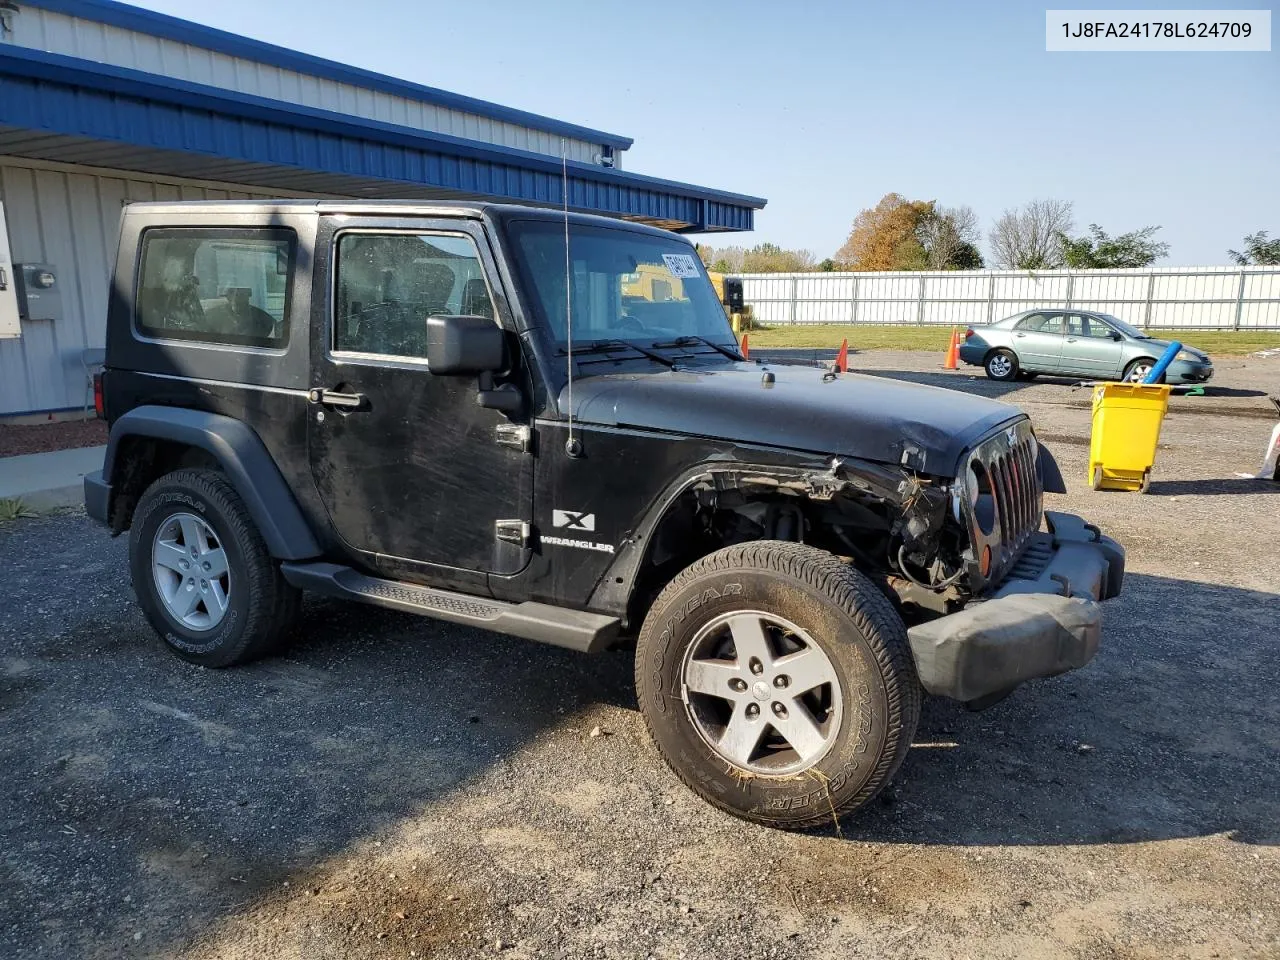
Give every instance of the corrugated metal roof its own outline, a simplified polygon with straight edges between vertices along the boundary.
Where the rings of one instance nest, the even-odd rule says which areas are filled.
[[[402,80],[238,35],[167,15],[110,0],[22,0],[22,4],[188,44],[338,82],[352,84],[506,122],[611,146],[624,150],[632,145],[633,139],[435,88]]]
[[[402,198],[469,196],[539,204],[562,204],[561,163],[544,155],[273,101],[86,61],[20,48],[0,48],[0,150],[12,154],[73,163],[79,157],[121,168],[302,191]],[[572,208],[698,231],[751,230],[754,210],[765,206],[762,199],[578,163],[568,163],[569,204]]]

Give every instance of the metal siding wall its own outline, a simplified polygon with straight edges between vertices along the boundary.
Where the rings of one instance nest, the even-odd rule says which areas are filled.
[[[26,6],[15,20],[15,44],[23,46],[288,102],[560,157],[560,138],[557,134],[353,85],[317,77],[114,26]],[[602,146],[579,139],[565,138],[565,148],[569,158],[591,164]],[[616,165],[620,168],[621,150],[615,150]]]
[[[1137,327],[1172,329],[1232,329],[1280,329],[1280,268],[1190,267],[1078,272],[1048,271],[1033,273],[1001,271],[770,274],[744,275],[744,297],[764,324],[846,323],[967,325],[995,320],[1031,308],[1075,308],[1111,313]]]
[[[241,199],[268,194],[265,190],[237,191],[133,177],[69,172],[0,158],[0,202],[4,203],[14,262],[47,262],[56,266],[62,297],[63,321],[23,321],[21,338],[0,341],[0,415],[83,406],[85,395],[81,350],[103,346],[110,276],[115,261],[120,210],[127,201],[178,199]]]

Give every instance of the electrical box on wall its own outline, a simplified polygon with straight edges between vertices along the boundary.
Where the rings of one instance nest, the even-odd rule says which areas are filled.
[[[16,284],[14,273],[14,266],[11,259],[3,205],[0,203],[0,339],[20,337],[21,333]]]
[[[28,321],[43,320],[62,321],[61,291],[56,272],[51,264],[13,264],[20,320]]]

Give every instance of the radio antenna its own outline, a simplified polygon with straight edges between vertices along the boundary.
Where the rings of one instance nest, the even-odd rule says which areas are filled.
[[[579,455],[579,446],[574,436],[573,378],[574,374],[573,357],[572,300],[572,275],[570,247],[568,184],[566,144],[565,138],[560,137],[562,167],[562,191],[565,261],[565,298],[567,373],[568,437],[566,444],[566,451],[572,458]]]

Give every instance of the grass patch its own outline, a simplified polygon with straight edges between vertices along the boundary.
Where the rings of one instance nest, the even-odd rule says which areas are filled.
[[[816,324],[753,329],[749,333],[751,347],[838,348],[842,339],[848,337],[851,348],[862,350],[882,349],[946,351],[952,328],[943,326]],[[1242,356],[1259,350],[1280,347],[1280,332],[1232,331],[1179,331],[1154,329],[1148,332],[1159,339],[1179,339],[1214,356]]]
[[[22,518],[34,517],[35,513],[30,510],[20,498],[0,498],[0,523],[8,522]]]

